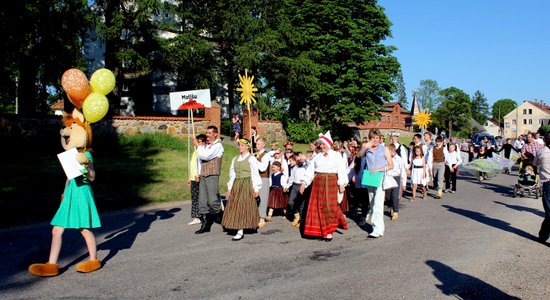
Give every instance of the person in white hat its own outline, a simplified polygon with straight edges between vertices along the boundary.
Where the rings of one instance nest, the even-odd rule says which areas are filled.
[[[339,226],[347,231],[347,225],[343,214],[338,203],[338,193],[345,193],[345,187],[348,183],[346,163],[342,155],[331,149],[333,142],[329,130],[323,135],[321,133],[319,139],[322,151],[312,159],[313,166],[315,174],[312,184],[312,188],[304,224],[304,235],[322,238],[329,243],[333,238],[333,234]]]

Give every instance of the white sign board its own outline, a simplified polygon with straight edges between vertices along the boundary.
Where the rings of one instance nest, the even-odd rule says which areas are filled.
[[[57,155],[59,160],[66,175],[69,180],[77,177],[83,175],[81,171],[82,165],[76,160],[76,156],[78,152],[76,148],[72,148],[68,150]]]
[[[170,109],[173,111],[177,110],[182,104],[186,103],[190,100],[193,100],[200,104],[204,105],[204,107],[211,107],[211,100],[210,89],[204,89],[202,90],[197,90],[174,92],[170,93]]]

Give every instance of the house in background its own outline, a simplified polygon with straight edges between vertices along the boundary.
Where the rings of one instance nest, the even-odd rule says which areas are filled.
[[[385,135],[391,131],[409,132],[412,135],[413,128],[410,120],[411,118],[411,112],[403,108],[399,102],[387,102],[383,104],[383,108],[379,112],[380,116],[379,119],[367,121],[362,124],[350,123],[346,124],[353,130],[357,132],[353,135],[358,135],[362,137],[368,135],[368,130],[375,128],[378,129]]]
[[[550,106],[548,106],[541,100],[536,100],[532,101],[525,101],[512,111],[504,116],[504,138],[515,138],[521,134],[526,134],[529,132],[536,132],[540,127],[549,125],[550,121]]]
[[[484,130],[491,135],[495,136],[502,136],[502,131],[503,133],[502,127],[502,123],[496,119],[492,118],[487,118],[483,125]]]

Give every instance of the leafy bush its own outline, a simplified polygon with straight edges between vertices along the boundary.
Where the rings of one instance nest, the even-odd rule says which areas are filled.
[[[225,120],[221,120],[221,135],[232,136],[233,136],[232,128],[232,124],[230,119],[223,119]]]
[[[285,130],[287,134],[289,140],[296,142],[303,143],[309,143],[319,137],[314,129],[314,124],[305,120],[287,119],[285,123]]]

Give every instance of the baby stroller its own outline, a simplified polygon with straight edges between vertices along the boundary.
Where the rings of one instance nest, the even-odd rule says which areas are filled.
[[[518,182],[514,186],[513,193],[513,197],[517,197],[519,194],[523,197],[527,195],[530,196],[534,196],[536,200],[541,194],[541,188],[539,184],[539,180],[538,173],[537,175],[535,169],[532,165],[528,165],[521,169],[518,178]]]

